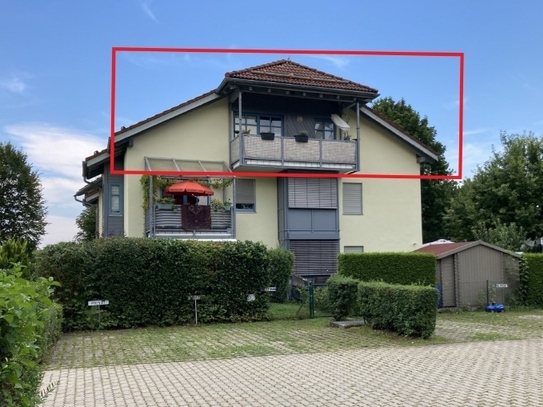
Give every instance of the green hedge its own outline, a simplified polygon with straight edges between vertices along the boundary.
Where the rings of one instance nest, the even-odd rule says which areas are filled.
[[[413,336],[419,336],[425,339],[429,338],[435,330],[437,309],[438,293],[435,288],[427,286],[417,286],[393,285],[380,282],[360,282],[358,286],[358,301],[361,315],[373,329],[390,330],[402,335]]]
[[[520,269],[520,283],[521,285],[520,290],[523,294],[523,299],[526,305],[532,306],[543,307],[543,254],[526,253],[523,254]]]
[[[327,280],[328,295],[329,301],[329,306],[332,311],[333,316],[335,320],[341,320],[348,316],[351,311],[356,304],[357,296],[357,292],[359,280],[335,274]]]
[[[267,311],[269,295],[261,290],[270,285],[270,263],[268,251],[263,244],[251,242],[206,242],[159,239],[118,238],[114,239],[102,239],[80,244],[66,243],[48,246],[37,254],[35,264],[37,274],[44,276],[52,276],[63,284],[57,292],[59,301],[64,307],[64,330],[96,329],[98,324],[97,307],[87,307],[87,301],[96,299],[109,300],[110,305],[102,307],[101,328],[125,328],[138,326],[179,324],[194,320],[194,303],[190,297],[200,295],[198,322],[253,320],[262,319]],[[248,301],[249,294],[254,294],[254,301]]]
[[[287,300],[290,283],[290,277],[293,271],[294,261],[294,254],[290,251],[280,248],[269,250],[270,266],[270,286],[276,287],[276,291],[271,293],[271,300],[275,302],[283,302]]]
[[[398,284],[407,285],[412,284],[431,285],[435,285],[435,279],[436,261],[434,255],[426,253],[343,253],[338,255],[338,274],[354,278],[363,281],[383,281],[390,284]]]
[[[61,308],[49,299],[52,289],[56,283],[51,280],[42,278],[32,281],[22,278],[22,272],[20,267],[16,267],[8,272],[0,270],[0,398],[2,407],[19,407],[34,406],[41,399],[37,391],[42,377],[42,373],[39,364],[43,355],[59,336],[62,312]]]

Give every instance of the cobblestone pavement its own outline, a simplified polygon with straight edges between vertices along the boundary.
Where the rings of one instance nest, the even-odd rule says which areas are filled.
[[[46,372],[43,383],[60,382],[56,390],[50,394],[44,406],[104,407],[139,406],[448,406],[543,406],[543,338],[521,340],[460,343],[417,347],[392,347],[323,353],[213,360],[192,362],[68,369]]]

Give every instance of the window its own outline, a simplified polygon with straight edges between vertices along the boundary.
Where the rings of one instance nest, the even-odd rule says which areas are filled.
[[[364,251],[364,246],[344,246],[344,253],[363,253]]]
[[[335,128],[333,123],[331,120],[323,119],[315,119],[315,139],[334,140],[335,138]]]
[[[289,196],[289,208],[328,208],[333,209],[337,208],[337,181],[333,179],[307,178],[289,178],[288,182]]]
[[[282,119],[280,116],[260,115],[243,115],[241,119],[241,133],[258,134],[265,132],[272,132],[278,137],[282,137]],[[240,129],[239,122],[239,115],[234,112],[234,130],[238,131]]]
[[[363,215],[362,206],[362,183],[343,183],[343,215]]]
[[[235,200],[236,210],[240,211],[249,212],[256,212],[255,203],[255,179],[237,179],[236,182],[236,195]]]
[[[109,214],[112,215],[121,215],[122,213],[121,190],[121,185],[119,184],[111,184],[110,187],[110,203]]]

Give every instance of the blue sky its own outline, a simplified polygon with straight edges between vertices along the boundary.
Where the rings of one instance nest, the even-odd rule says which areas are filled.
[[[82,208],[71,196],[82,186],[81,161],[96,150],[105,149],[110,121],[111,48],[117,46],[149,47],[238,48],[361,50],[442,51],[465,53],[465,134],[464,175],[469,178],[478,164],[483,164],[491,155],[492,145],[499,147],[499,132],[543,134],[543,55],[541,51],[543,3],[533,2],[445,0],[381,1],[354,0],[338,2],[317,0],[309,1],[222,1],[190,2],[138,0],[100,1],[6,1],[0,4],[0,142],[10,141],[25,150],[34,168],[40,172],[49,210],[49,224],[43,244],[71,239],[76,234],[75,218]],[[288,57],[295,61],[378,89],[381,95],[406,100],[436,127],[439,140],[446,144],[448,162],[456,171],[458,126],[458,64],[456,59],[381,57],[326,57],[283,55],[150,54],[122,53],[118,57],[116,127],[126,126],[215,88],[221,81],[225,72]]]

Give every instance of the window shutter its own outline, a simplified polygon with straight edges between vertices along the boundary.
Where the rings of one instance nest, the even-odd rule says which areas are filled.
[[[237,179],[236,182],[236,204],[253,205],[255,204],[255,180],[251,179]]]
[[[337,257],[339,250],[339,241],[335,240],[290,240],[290,250],[294,252],[295,256],[295,261],[294,270],[295,274],[302,276],[328,276],[336,272],[337,268]]]
[[[362,215],[362,183],[343,183],[343,215]]]
[[[337,208],[337,181],[333,179],[301,178],[289,178],[289,208]]]

